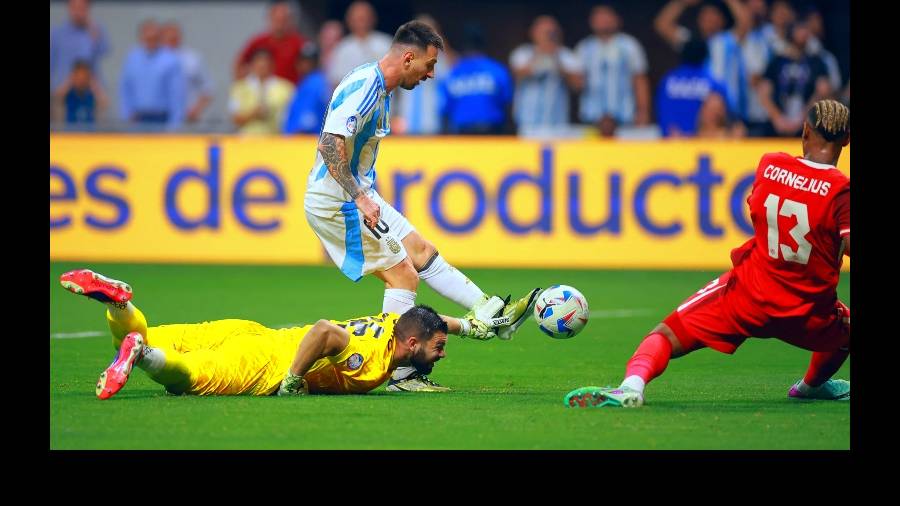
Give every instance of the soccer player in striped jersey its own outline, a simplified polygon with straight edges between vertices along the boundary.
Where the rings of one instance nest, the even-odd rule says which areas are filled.
[[[390,114],[393,92],[398,86],[409,91],[433,76],[443,41],[433,28],[421,21],[411,21],[398,28],[389,51],[379,60],[358,67],[345,76],[333,92],[318,145],[316,162],[308,177],[304,206],[308,222],[325,247],[330,257],[346,276],[355,282],[367,274],[373,274],[385,283],[383,312],[402,314],[415,305],[416,293],[420,279],[443,296],[471,311],[474,320],[489,322],[494,329],[491,334],[507,340],[527,318],[539,289],[534,289],[520,299],[507,303],[498,297],[490,297],[464,275],[445,261],[433,244],[420,235],[404,217],[375,191],[375,164],[380,140],[390,133]],[[433,382],[413,367],[400,367],[387,386],[389,390],[438,392],[450,390]],[[474,330],[464,327],[460,333],[467,335]]]
[[[85,269],[65,272],[60,278],[61,285],[71,292],[102,302],[107,306],[106,316],[118,354],[112,363],[101,375],[95,392],[102,401],[116,395],[126,383],[134,366],[143,369],[152,380],[164,386],[169,393],[195,395],[280,395],[365,393],[382,384],[398,366],[410,365],[427,372],[443,357],[448,333],[460,334],[463,327],[475,327],[472,337],[485,338],[489,328],[481,322],[439,315],[427,306],[418,305],[402,314],[384,313],[343,321],[320,320],[314,324],[282,329],[271,329],[252,321],[231,319],[193,324],[178,324],[149,327],[145,316],[131,301],[133,294],[130,285]]]
[[[648,125],[650,120],[650,90],[647,75],[647,59],[643,48],[636,38],[620,30],[621,18],[610,5],[598,5],[591,10],[590,23],[593,34],[579,42],[574,50],[584,69],[585,83],[580,100],[580,120],[586,123],[595,124],[611,120],[617,125]]]
[[[570,407],[635,407],[643,405],[645,385],[663,373],[671,359],[708,347],[731,355],[748,337],[775,338],[813,353],[806,375],[789,389],[788,398],[850,401],[850,381],[831,379],[850,355],[850,309],[838,299],[836,292],[843,256],[850,256],[850,180],[835,167],[843,147],[849,143],[850,129],[849,108],[833,100],[821,100],[808,110],[802,133],[802,157],[794,157],[785,153],[767,153],[761,158],[748,202],[755,236],[731,252],[732,268],[690,297],[647,335],[627,364],[625,378],[619,387],[583,387],[568,393],[563,402]]]
[[[584,74],[582,64],[573,51],[563,45],[563,34],[558,22],[554,17],[547,15],[540,15],[533,21],[530,32],[532,43],[521,45],[512,52],[509,60],[510,66],[517,80],[514,103],[514,112],[519,135],[533,133],[545,134],[568,127],[570,122],[569,113],[569,90],[580,91],[584,84]]]

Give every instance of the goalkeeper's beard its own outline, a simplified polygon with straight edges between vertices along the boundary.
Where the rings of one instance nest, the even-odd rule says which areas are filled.
[[[429,362],[426,357],[423,348],[420,348],[410,359],[411,365],[415,367],[418,373],[424,375],[430,374],[433,368],[434,364],[433,362]]]

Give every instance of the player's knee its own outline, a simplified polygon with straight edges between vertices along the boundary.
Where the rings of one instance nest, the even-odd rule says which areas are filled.
[[[419,280],[419,274],[410,258],[407,257],[398,267],[399,267],[397,274],[397,284],[394,288],[401,288],[413,291],[417,291]]]
[[[435,246],[430,242],[423,239],[422,241],[422,245],[420,249],[420,258],[422,259],[423,263],[428,261],[433,255],[437,254],[437,250]]]
[[[684,354],[685,351],[680,341],[669,326],[664,323],[660,323],[647,335],[659,334],[665,337],[671,345],[672,349],[672,358],[676,358]]]
[[[422,270],[431,259],[437,252],[436,247],[431,243],[423,239],[416,243],[412,251],[408,250],[409,254],[414,266],[418,270]]]

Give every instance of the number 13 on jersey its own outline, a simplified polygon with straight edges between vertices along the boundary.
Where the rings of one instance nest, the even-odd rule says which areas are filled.
[[[781,253],[785,261],[793,262],[805,265],[808,263],[812,246],[805,238],[810,230],[807,205],[788,199],[781,200],[779,196],[774,194],[769,194],[765,202],[768,231],[768,253],[770,257],[777,259]],[[778,215],[786,217],[795,216],[798,222],[788,233],[798,246],[796,251],[789,246],[780,242],[778,220]]]

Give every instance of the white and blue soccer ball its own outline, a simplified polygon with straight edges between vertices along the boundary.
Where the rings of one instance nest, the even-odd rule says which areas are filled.
[[[534,317],[541,331],[554,339],[567,339],[575,336],[583,329],[589,319],[589,311],[588,304],[584,296],[576,289],[567,285],[553,285],[539,294],[534,307]]]

